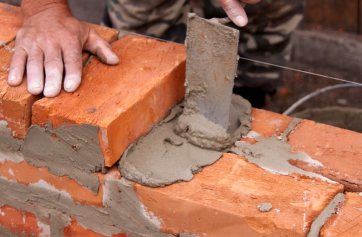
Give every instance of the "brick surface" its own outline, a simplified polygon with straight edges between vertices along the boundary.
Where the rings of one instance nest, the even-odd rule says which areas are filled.
[[[4,227],[13,233],[19,236],[50,236],[50,229],[49,222],[44,224],[44,220],[40,221],[37,218],[34,214],[30,212],[20,211],[13,207],[5,205],[6,206],[0,207],[0,226]]]
[[[244,158],[231,154],[225,154],[222,158],[212,165],[204,168],[202,172],[195,175],[191,182],[183,182],[162,188],[151,188],[142,186],[134,183],[134,188],[147,211],[153,213],[160,223],[162,231],[174,234],[184,233],[213,236],[305,236],[308,232],[311,224],[318,215],[337,193],[344,192],[341,184],[333,184],[295,174],[284,176],[270,173],[249,162]],[[269,212],[262,212],[258,209],[258,205],[266,202],[271,203],[273,207]]]
[[[63,191],[69,194],[75,202],[78,202],[86,205],[103,206],[102,200],[103,194],[103,179],[108,178],[120,179],[120,173],[118,172],[117,167],[113,167],[108,171],[106,175],[99,173],[95,173],[94,175],[98,176],[99,180],[101,184],[98,194],[96,195],[90,190],[84,187],[72,179],[69,179],[67,176],[59,177],[52,174],[45,167],[38,168],[34,166],[29,165],[26,161],[20,163],[16,163],[11,161],[6,160],[1,163],[0,161],[0,176],[12,180],[16,181],[19,183],[27,185],[42,182],[44,182],[58,190]]]
[[[322,124],[318,124],[311,121],[305,120],[289,135],[288,139],[293,151],[296,152],[302,151],[308,154],[313,159],[317,160],[323,164],[323,166],[313,166],[301,161],[290,161],[290,163],[302,169],[320,174],[330,179],[338,182],[344,185],[346,191],[362,192],[362,134]]]
[[[333,214],[327,221],[321,230],[320,236],[325,237],[331,236],[346,237],[362,237],[362,195],[359,195],[359,193],[346,193],[345,202],[341,203],[338,208],[337,213]]]
[[[20,28],[21,28],[22,24],[22,18],[21,11],[19,7],[12,6],[2,3],[0,3],[0,48],[2,48],[4,44],[7,44],[15,39],[17,33]]]
[[[83,237],[104,237],[106,236],[87,229],[80,225],[77,221],[73,220],[72,220],[70,225],[63,228],[63,231],[64,237],[71,237],[76,236]],[[127,237],[127,235],[125,234],[119,234],[115,235],[112,235],[112,237]]]
[[[290,117],[279,114],[264,110],[253,108],[251,114],[252,118],[251,125],[252,127],[251,132],[254,132],[264,137],[279,136],[280,136],[287,127],[292,120],[292,118]],[[247,137],[246,138],[242,138],[241,141],[250,142],[248,143],[254,144],[255,140],[251,138]]]
[[[8,85],[7,80],[9,71],[10,61],[13,54],[14,43],[9,44],[11,45],[6,46],[0,50],[0,101],[1,99],[0,108],[0,120],[5,120],[12,132],[13,136],[19,139],[23,139],[26,134],[27,130],[31,123],[31,109],[33,104],[36,100],[41,98],[41,96],[36,96],[32,95],[27,92],[26,83],[26,78],[19,87],[12,87]]]
[[[120,63],[116,66],[109,66],[105,65],[95,58],[83,69],[83,80],[79,89],[74,93],[61,92],[57,98],[45,98],[36,102],[33,107],[33,124],[44,126],[45,123],[50,122],[54,128],[66,124],[81,124],[86,123],[98,126],[100,128],[98,133],[104,157],[106,166],[111,166],[118,160],[126,147],[148,132],[151,127],[168,113],[168,109],[183,98],[184,94],[185,64],[185,49],[183,45],[162,42],[138,36],[125,36],[111,46],[120,59]]]

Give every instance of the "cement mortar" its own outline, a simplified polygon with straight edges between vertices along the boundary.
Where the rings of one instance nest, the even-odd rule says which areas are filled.
[[[312,224],[309,232],[307,236],[308,237],[318,237],[321,229],[327,220],[331,215],[335,213],[335,209],[339,208],[338,207],[338,204],[344,202],[345,200],[345,194],[341,193],[338,193],[327,206],[319,215]]]
[[[346,129],[357,132],[362,133],[362,109],[357,108],[353,108],[333,106],[334,107],[316,108],[309,109],[293,114],[294,118],[295,117],[312,120],[316,122],[325,124],[341,128]]]
[[[8,229],[4,227],[0,226],[0,235],[3,237],[19,237],[19,235],[13,233]]]
[[[175,127],[175,133],[184,138],[186,138],[189,143],[203,148],[221,151],[228,148],[240,139],[241,135],[246,135],[251,129],[251,106],[249,102],[241,97],[233,94],[231,98],[232,99],[230,108],[229,121],[229,127],[227,132],[221,125],[212,122],[199,113],[198,113],[193,110],[185,108],[182,114],[178,119],[178,121]]]
[[[119,163],[119,167],[122,177],[132,180],[141,184],[153,187],[160,187],[181,181],[189,181],[193,178],[193,174],[200,172],[204,166],[211,165],[222,156],[222,152],[208,149],[213,143],[216,140],[220,141],[220,137],[224,138],[225,133],[221,126],[213,124],[209,126],[211,122],[200,115],[187,117],[195,120],[193,125],[199,124],[200,127],[190,127],[190,134],[196,139],[204,136],[200,145],[204,145],[204,148],[193,145],[192,138],[188,139],[176,135],[173,130],[184,120],[176,119],[182,109],[180,104],[174,108],[169,116],[157,126],[146,136],[141,138],[136,145],[132,146],[123,154]],[[251,106],[248,102],[235,94],[231,108],[231,119],[230,123],[236,130],[233,135],[227,135],[229,148],[232,144],[232,142],[242,135],[246,135],[251,128],[250,121]],[[201,126],[202,134],[197,132]],[[219,131],[223,132],[222,137],[218,133]],[[221,130],[215,129],[220,126]]]
[[[17,139],[12,136],[11,130],[8,126],[8,125],[7,121],[2,120],[1,122],[0,120],[0,150],[4,150],[5,151],[10,150],[14,152],[14,153],[18,153],[20,155],[21,152],[20,151],[22,144],[23,146],[23,141]]]
[[[292,165],[287,161],[292,160],[300,160],[315,166],[322,166],[323,164],[318,161],[314,160],[305,153],[304,152],[292,153],[290,145],[286,143],[287,137],[301,121],[300,119],[294,119],[289,125],[288,127],[280,137],[272,137],[268,138],[264,137],[256,137],[254,136],[257,143],[253,144],[241,141],[236,142],[235,146],[230,149],[231,152],[241,156],[247,158],[249,162],[253,163],[266,170],[272,173],[284,175],[288,175],[294,173],[305,175],[312,178],[318,178],[324,181],[327,181],[331,183],[337,183],[321,175],[305,171]]]
[[[90,174],[101,170],[104,163],[102,151],[99,144],[98,133],[98,127],[88,124],[63,126],[54,130],[49,122],[45,128],[33,124],[28,130],[24,145],[21,150],[25,156],[25,160],[30,164],[39,167],[46,166],[50,172],[58,176],[62,176],[67,175],[75,180],[82,185],[90,189],[96,194],[98,193],[99,183],[98,177]]]
[[[258,209],[262,212],[269,212],[272,208],[272,204],[270,203],[263,203],[258,205]]]
[[[36,184],[30,184],[27,186],[5,178],[0,176],[0,192],[2,195],[0,201],[0,206],[7,205],[13,206],[20,210],[32,212],[41,217],[46,214],[37,210],[47,210],[48,214],[47,218],[49,218],[49,209],[63,214],[74,219],[85,228],[104,235],[109,236],[121,233],[125,233],[134,236],[170,236],[159,231],[159,223],[152,213],[148,213],[135,192],[131,183],[123,178],[121,180],[105,179],[104,186],[103,203],[105,207],[87,206],[73,201],[68,193],[49,188],[45,182],[40,182]],[[65,216],[59,224],[50,224],[57,227],[51,230],[51,236],[61,236],[58,229],[63,229],[58,225],[68,225]],[[34,206],[28,204],[35,204]]]

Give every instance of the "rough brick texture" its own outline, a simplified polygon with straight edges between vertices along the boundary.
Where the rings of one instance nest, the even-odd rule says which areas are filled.
[[[333,197],[338,193],[343,191],[342,185],[323,182],[317,179],[312,179],[295,174],[287,176],[272,174],[248,162],[244,158],[231,154],[224,154],[224,156],[214,164],[205,168],[189,182],[184,182],[161,188],[150,188],[135,184],[134,187],[144,206],[157,217],[161,224],[161,230],[168,233],[177,234],[184,232],[201,236],[205,234],[209,236],[258,236],[304,236],[308,233],[310,225]],[[269,212],[262,212],[258,209],[258,205],[266,202],[271,203],[273,207]]]
[[[126,147],[143,135],[159,120],[167,115],[168,109],[184,97],[185,59],[185,49],[183,45],[162,42],[138,36],[125,36],[111,46],[120,59],[120,63],[116,66],[111,67],[102,63],[96,57],[84,68],[82,84],[76,92],[72,93],[61,92],[57,98],[45,98],[36,102],[33,107],[33,124],[44,126],[49,121],[54,128],[66,124],[79,124],[88,123],[99,127],[99,136],[106,166],[111,166],[118,160]],[[76,108],[76,112],[70,108]]]
[[[6,205],[0,208],[0,226],[9,230],[10,232],[19,236],[50,236],[50,231],[49,220],[43,220],[39,221],[33,213],[24,211],[20,211],[10,206]]]
[[[22,18],[21,11],[19,7],[12,6],[2,3],[0,3],[0,48],[12,41],[14,40],[19,29],[21,28],[22,24]]]
[[[0,97],[1,101],[0,106],[0,120],[5,120],[8,126],[11,130],[13,136],[19,139],[23,139],[26,134],[27,130],[31,123],[31,109],[32,105],[36,100],[41,98],[41,96],[36,96],[32,95],[27,92],[26,83],[26,79],[24,79],[21,85],[17,87],[12,87],[8,85],[7,80],[9,71],[10,61],[13,54],[14,43],[4,47],[5,48],[0,49]]]
[[[356,193],[346,193],[345,202],[341,203],[336,211],[336,213],[331,216],[327,221],[321,230],[321,237],[331,237],[335,236],[342,237],[362,237],[362,194]]]
[[[289,161],[294,165],[308,171],[314,172],[322,175],[332,180],[339,182],[345,186],[346,191],[362,192],[362,134],[322,124],[318,124],[312,121],[304,120],[288,137],[291,146],[294,152],[305,151],[312,159],[317,160],[323,164],[323,166],[311,166],[301,161]]]

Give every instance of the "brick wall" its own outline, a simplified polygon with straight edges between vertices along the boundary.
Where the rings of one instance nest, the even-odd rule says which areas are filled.
[[[18,8],[0,4],[0,40],[5,44],[0,50],[0,194],[0,236],[7,236],[231,236],[306,236],[314,227],[335,197],[346,192],[345,199],[335,205],[336,211],[332,210],[321,232],[322,237],[343,233],[347,236],[361,236],[362,149],[362,134],[357,133],[305,120],[298,124],[292,118],[263,110],[252,109],[252,131],[240,141],[249,144],[251,154],[256,151],[261,139],[274,139],[276,146],[270,148],[273,153],[279,146],[290,146],[290,157],[283,165],[293,166],[297,172],[287,173],[268,169],[245,157],[225,152],[215,164],[206,167],[189,182],[182,182],[159,188],[146,187],[123,178],[117,168],[117,162],[126,147],[148,132],[157,122],[168,114],[169,108],[181,101],[184,94],[185,64],[186,56],[184,46],[178,44],[166,43],[138,36],[125,36],[116,41],[117,31],[95,26],[98,32],[112,44],[112,48],[120,58],[120,64],[114,67],[104,65],[95,57],[83,68],[83,83],[75,93],[62,93],[56,98],[45,98],[29,95],[26,90],[25,82],[18,87],[8,87],[6,81],[14,45],[13,41],[21,23]],[[310,159],[303,161],[293,159],[293,153],[304,152]],[[263,212],[258,206],[264,203],[271,204],[271,210]]]

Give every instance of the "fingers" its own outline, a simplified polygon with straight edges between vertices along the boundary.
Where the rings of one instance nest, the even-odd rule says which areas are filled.
[[[43,63],[43,53],[41,49],[37,47],[35,47],[31,49],[29,53],[28,58],[26,69],[27,75],[27,85],[28,91],[30,94],[37,95],[41,93],[42,93],[43,89],[44,82]]]
[[[63,48],[63,56],[65,72],[64,85],[64,90],[68,92],[74,92],[79,86],[81,82],[82,64],[82,50],[80,46],[78,47],[69,47]]]
[[[84,47],[84,48],[92,53],[97,55],[100,60],[104,63],[111,65],[115,65],[119,63],[119,59],[116,54],[114,54],[110,46],[107,41],[106,41],[96,33],[94,29],[90,29],[89,37]]]
[[[45,60],[44,59],[45,77],[46,75],[44,90],[44,96],[49,97],[54,97],[58,95],[60,93],[63,75],[63,64],[62,60],[61,51],[59,47],[53,46],[54,47],[49,47],[45,52],[44,50]]]
[[[238,0],[219,0],[219,2],[222,7],[231,20],[238,26],[241,27],[245,26],[247,24],[248,20],[247,16],[240,1]],[[256,0],[243,0],[243,2],[249,3],[254,2],[256,2]]]
[[[10,71],[8,77],[8,84],[12,86],[16,86],[20,85],[23,79],[26,62],[27,58],[27,54],[25,50],[24,50],[20,47],[15,47],[15,52],[12,58],[10,65]]]

